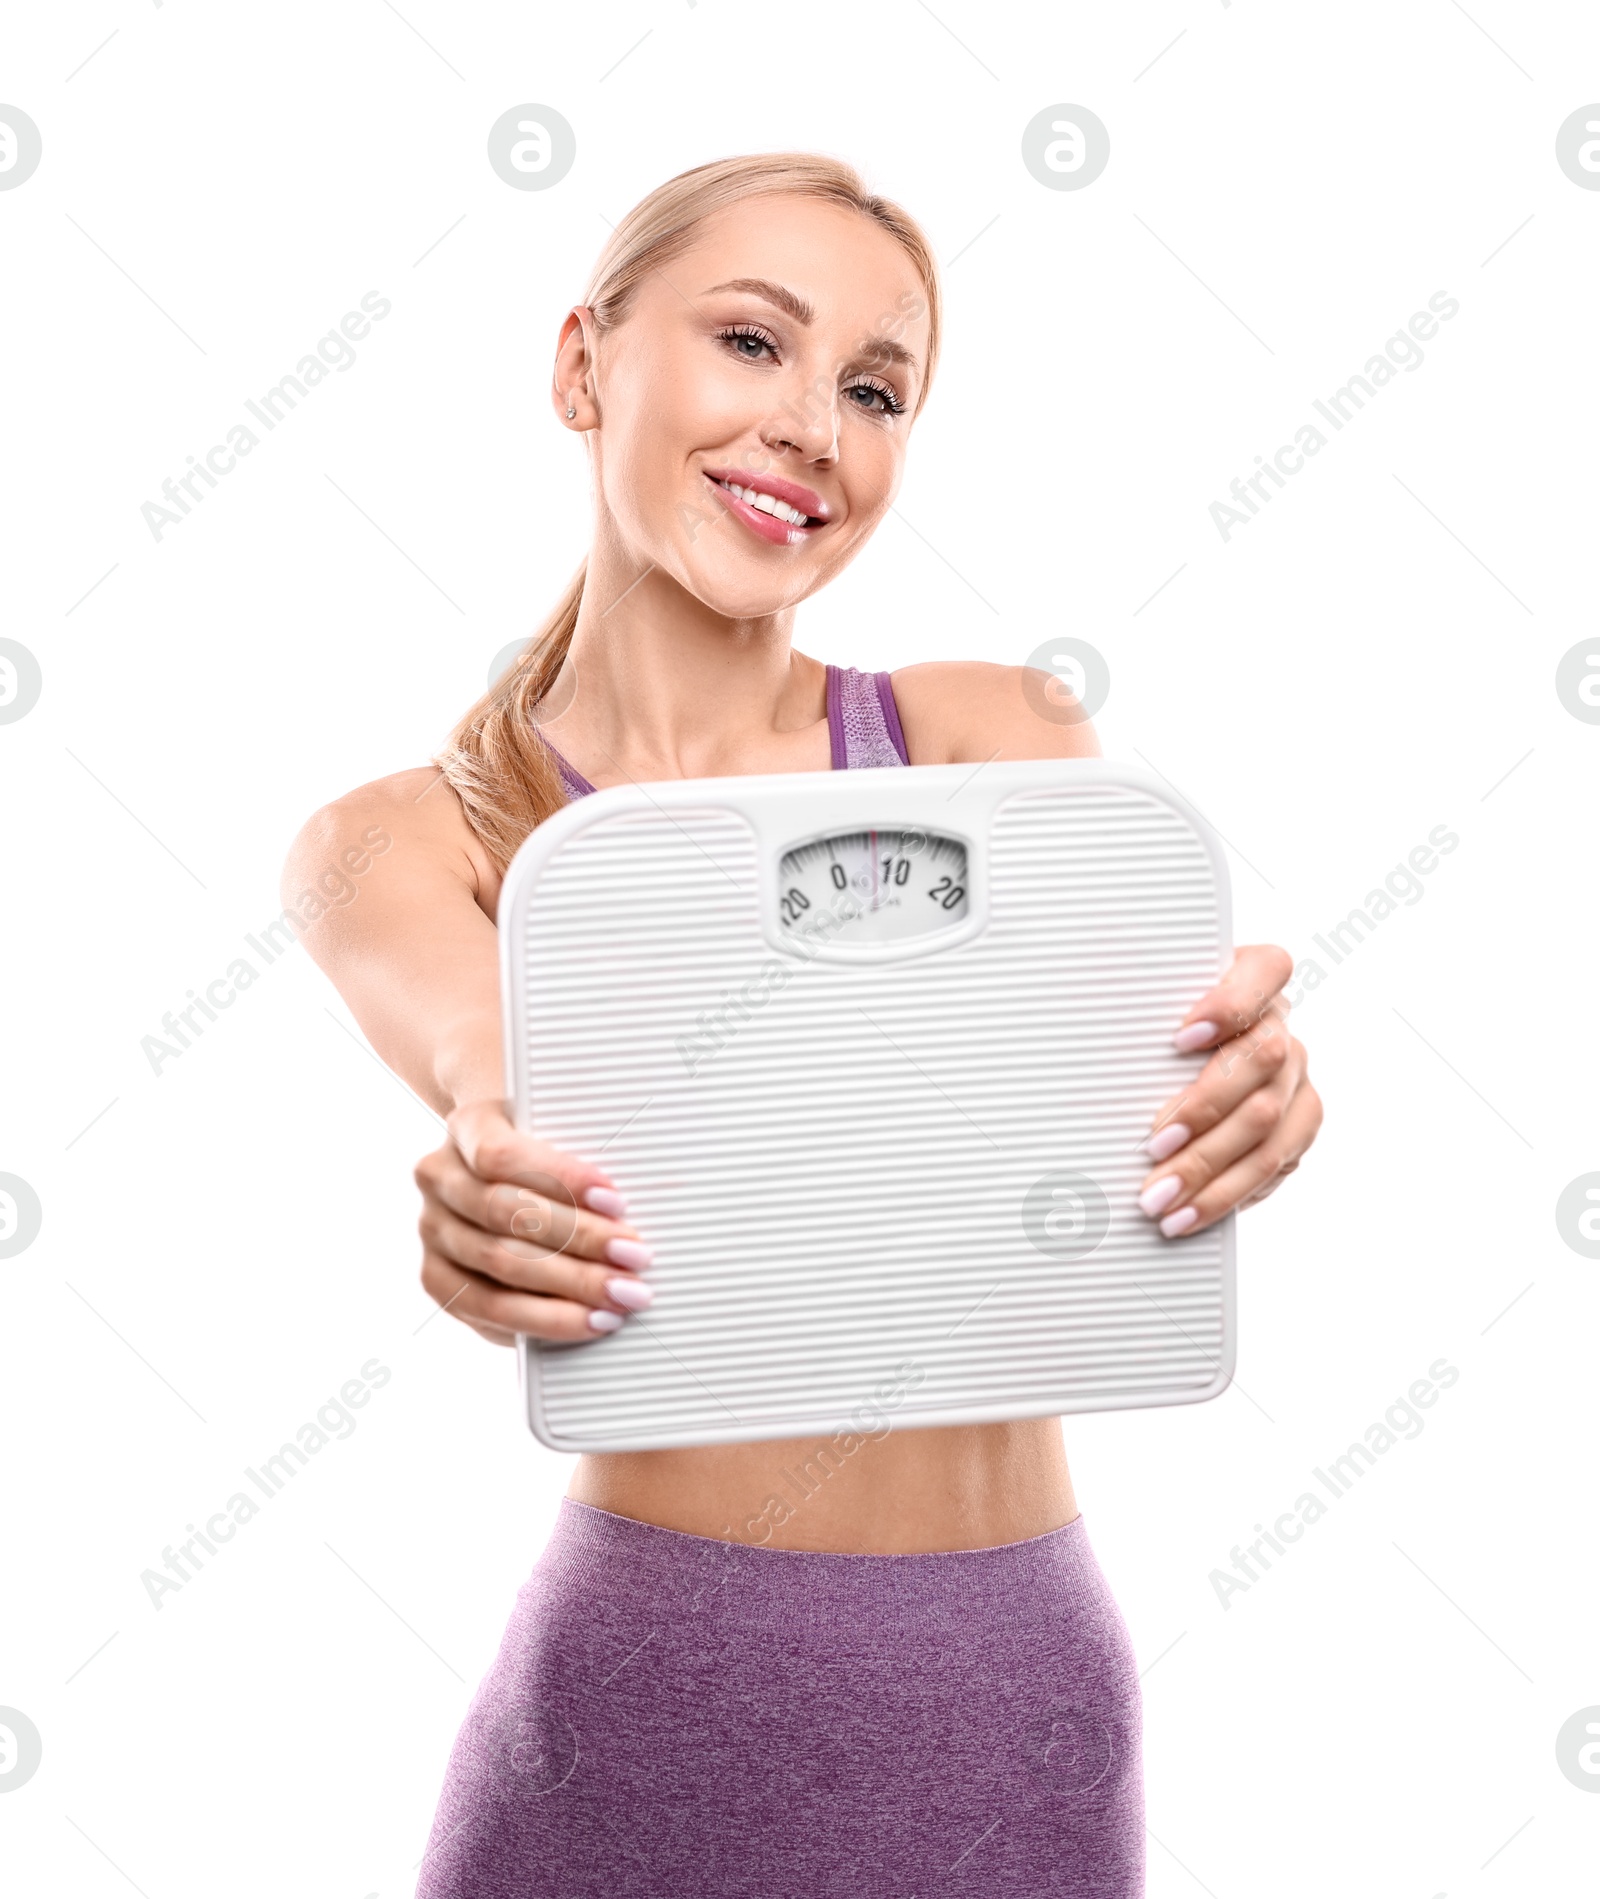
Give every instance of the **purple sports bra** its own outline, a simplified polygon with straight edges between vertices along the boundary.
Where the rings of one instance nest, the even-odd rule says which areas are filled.
[[[831,763],[834,770],[909,765],[909,759],[888,672],[869,673],[828,665],[826,669],[826,697],[831,746]],[[571,766],[542,731],[540,735],[556,762],[570,801],[593,792],[595,788]]]

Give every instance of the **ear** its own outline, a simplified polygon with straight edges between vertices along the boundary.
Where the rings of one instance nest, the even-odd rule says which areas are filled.
[[[553,408],[562,426],[580,434],[599,427],[600,418],[593,394],[594,368],[594,313],[585,306],[574,306],[564,321],[559,337],[550,394]]]

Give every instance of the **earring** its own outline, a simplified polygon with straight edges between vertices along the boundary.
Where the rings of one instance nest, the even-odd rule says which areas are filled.
[[[575,407],[569,406],[566,411],[566,419],[574,419],[576,414]]]

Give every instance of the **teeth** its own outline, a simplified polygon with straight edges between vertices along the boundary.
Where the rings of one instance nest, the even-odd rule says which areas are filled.
[[[736,483],[725,481],[720,483],[738,499],[791,525],[805,525],[811,517],[769,494],[750,488],[745,488]]]

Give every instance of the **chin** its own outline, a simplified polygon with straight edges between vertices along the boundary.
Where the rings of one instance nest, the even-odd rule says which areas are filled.
[[[817,572],[808,561],[803,568],[798,564],[783,571],[752,571],[752,564],[689,562],[682,582],[709,610],[729,619],[758,619],[779,613],[800,603],[820,586],[827,575]]]

